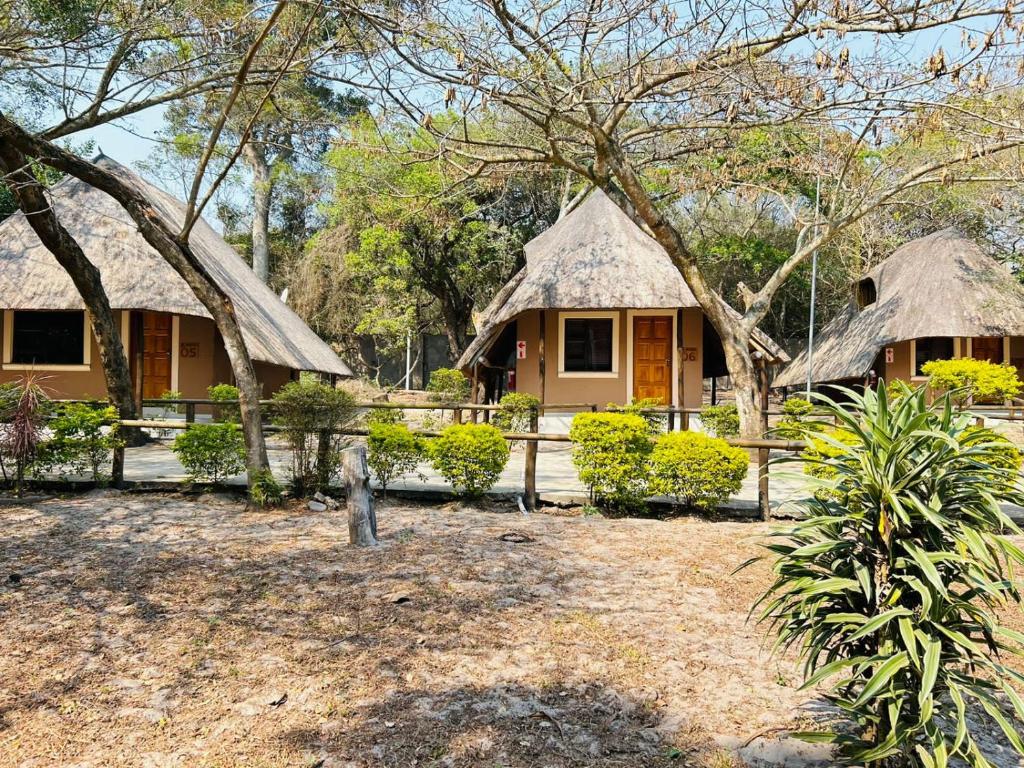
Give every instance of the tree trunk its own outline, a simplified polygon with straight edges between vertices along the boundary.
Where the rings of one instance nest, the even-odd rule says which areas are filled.
[[[260,389],[237,319],[231,299],[216,283],[200,260],[196,258],[187,242],[180,241],[142,193],[116,175],[82,159],[50,143],[32,136],[0,113],[0,142],[10,142],[23,153],[32,155],[48,165],[78,178],[113,197],[131,217],[145,239],[181,276],[210,313],[221,335],[238,387],[249,483],[254,482],[261,473],[269,469],[259,407]]]
[[[252,244],[252,267],[257,276],[265,283],[269,282],[270,261],[269,238],[269,221],[273,187],[272,175],[263,147],[255,143],[250,143],[245,146],[243,153],[253,175],[253,215],[251,228]]]
[[[44,186],[32,175],[27,157],[10,143],[3,143],[0,147],[0,168],[8,180],[9,186],[28,222],[40,240],[70,277],[89,312],[91,327],[97,343],[109,398],[117,410],[120,419],[135,419],[136,413],[130,370],[118,328],[98,270],[88,259],[75,239],[61,224],[48,200]],[[141,429],[122,429],[121,436],[130,445],[136,445],[142,440]]]
[[[749,339],[738,338],[729,333],[723,333],[719,330],[727,365],[734,391],[735,399],[740,422],[741,436],[745,438],[762,438],[762,412],[757,367],[749,348]]]
[[[362,446],[357,446],[345,450],[342,454],[342,477],[346,493],[350,544],[363,547],[376,545],[377,529],[373,496],[370,490],[366,448]]]

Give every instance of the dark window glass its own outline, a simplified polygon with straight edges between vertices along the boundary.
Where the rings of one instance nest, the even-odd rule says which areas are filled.
[[[71,365],[83,363],[84,329],[83,311],[14,311],[13,316],[12,352],[11,363],[45,365]]]
[[[916,352],[916,358],[914,362],[914,371],[916,376],[923,376],[922,366],[932,360],[941,360],[952,359],[954,355],[954,340],[949,337],[931,337],[916,340],[915,346]]]
[[[565,322],[564,355],[564,371],[569,372],[612,372],[612,351],[613,319],[609,318],[567,318]]]

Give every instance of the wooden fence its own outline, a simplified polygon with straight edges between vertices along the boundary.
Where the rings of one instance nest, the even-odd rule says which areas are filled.
[[[599,407],[596,403],[554,403],[531,409],[529,432],[503,432],[503,437],[510,442],[523,442],[525,446],[524,467],[524,503],[530,511],[536,509],[538,496],[536,483],[538,450],[540,442],[571,443],[568,433],[543,433],[539,431],[540,414],[544,411],[597,411]],[[185,430],[196,422],[196,407],[237,406],[238,400],[186,399],[155,399],[142,401],[144,406],[174,408],[185,407],[184,419],[138,419],[117,421],[122,427],[166,430]],[[726,438],[730,445],[757,451],[759,509],[762,517],[767,520],[770,514],[768,488],[768,457],[771,450],[797,452],[807,447],[803,441],[771,439]],[[488,422],[491,413],[503,410],[501,405],[464,403],[427,403],[405,404],[386,402],[358,402],[355,406],[362,410],[380,409],[452,411],[454,423],[463,423],[466,412],[474,422],[480,414]],[[700,413],[700,409],[688,408],[653,408],[643,411],[648,414],[664,414],[668,419],[668,429],[675,431],[675,415],[680,415],[680,426],[683,431],[689,429],[689,415]],[[115,454],[113,464],[115,471],[113,483],[123,483],[124,449],[120,448]],[[353,436],[367,436],[367,428],[345,428],[332,433]],[[437,430],[415,429],[412,433],[424,437],[436,437],[441,433]],[[279,432],[282,428],[267,423],[263,429],[269,433]],[[273,402],[261,400],[261,406],[272,408]]]

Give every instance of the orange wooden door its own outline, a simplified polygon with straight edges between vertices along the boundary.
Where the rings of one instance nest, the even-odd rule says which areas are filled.
[[[672,390],[672,337],[673,325],[671,316],[636,316],[633,325],[633,399],[656,399],[666,405],[671,404]]]
[[[979,360],[987,360],[994,363],[999,363],[1003,362],[1003,339],[1000,337],[977,337],[972,339],[971,343],[972,357]]]
[[[149,312],[143,312],[143,399],[158,398],[165,392],[171,389],[172,331],[172,318],[170,314]]]

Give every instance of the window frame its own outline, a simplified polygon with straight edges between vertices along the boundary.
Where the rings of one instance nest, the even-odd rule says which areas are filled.
[[[621,352],[620,347],[620,331],[621,319],[619,311],[612,310],[608,311],[572,311],[558,312],[558,378],[619,378]],[[567,319],[603,319],[612,321],[611,356],[611,371],[565,371],[565,355],[566,323]]]
[[[939,337],[922,337],[922,339],[914,339],[910,340],[910,351],[911,381],[927,381],[928,377],[918,373],[917,356],[917,349],[918,341],[925,339],[932,339],[936,338],[947,339],[950,341],[952,349],[952,358],[935,358],[938,359],[960,359],[961,353],[957,337]]]
[[[2,370],[19,371],[50,371],[81,372],[91,370],[91,357],[92,337],[89,313],[84,310],[39,310],[43,311],[61,311],[78,312],[82,315],[83,329],[83,343],[82,364],[44,364],[16,363],[12,362],[13,358],[14,320],[16,312],[31,312],[37,310],[21,310],[5,309],[3,313],[3,343]]]

